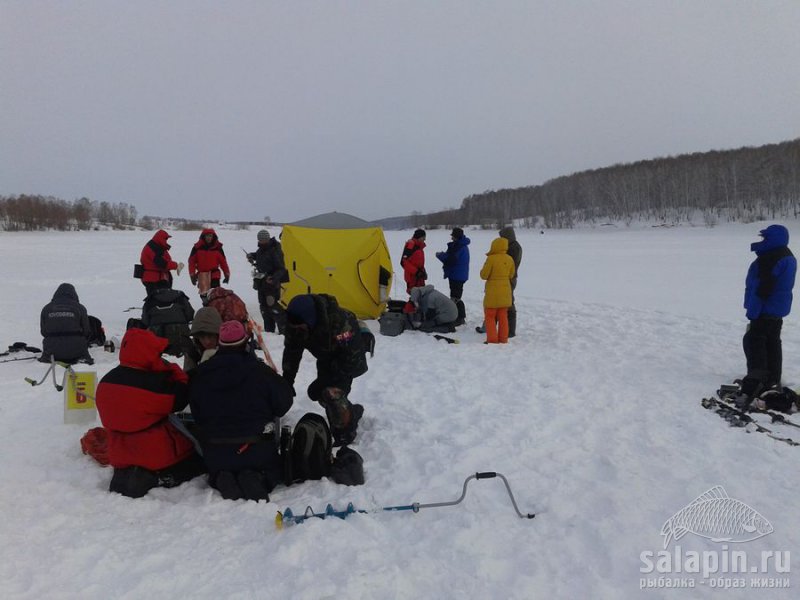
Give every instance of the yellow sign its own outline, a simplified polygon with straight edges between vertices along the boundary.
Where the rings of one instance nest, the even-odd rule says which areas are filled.
[[[70,369],[67,373],[64,391],[64,422],[68,423],[94,421],[96,413],[95,402],[96,372],[76,372]]]

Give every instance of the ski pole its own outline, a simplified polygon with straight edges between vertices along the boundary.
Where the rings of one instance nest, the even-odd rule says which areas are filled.
[[[285,524],[299,524],[310,518],[318,518],[335,517],[344,519],[349,515],[357,513],[410,511],[417,513],[420,509],[453,506],[458,505],[464,500],[469,482],[474,479],[488,479],[498,477],[502,480],[508,493],[513,507],[518,517],[524,519],[533,519],[536,515],[532,513],[523,514],[519,509],[509,484],[505,476],[496,472],[478,472],[466,478],[463,485],[461,496],[457,500],[425,504],[417,502],[408,505],[388,506],[372,511],[355,508],[350,502],[344,510],[337,511],[329,503],[324,512],[316,513],[309,505],[303,513],[295,515],[291,509],[287,508],[283,513],[278,512],[275,518],[276,527],[281,528]]]

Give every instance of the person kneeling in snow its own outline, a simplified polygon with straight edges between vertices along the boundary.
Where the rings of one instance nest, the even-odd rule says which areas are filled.
[[[178,365],[165,361],[161,356],[169,341],[143,329],[129,329],[120,344],[120,364],[102,378],[97,388],[96,405],[102,424],[107,431],[109,440],[108,452],[109,464],[115,468],[109,490],[134,498],[143,497],[153,486],[172,487],[196,477],[205,471],[202,461],[195,452],[192,441],[177,429],[169,420],[170,415],[185,408],[188,402],[188,378]]]
[[[414,328],[426,332],[435,332],[446,333],[455,331],[455,323],[458,318],[458,311],[456,303],[446,295],[434,289],[434,285],[426,285],[421,287],[415,287],[410,290],[410,299],[404,311],[411,314],[411,320]]]
[[[363,405],[351,403],[348,398],[353,379],[367,372],[366,351],[360,325],[354,314],[340,307],[335,297],[324,294],[296,295],[287,306],[287,323],[282,361],[283,376],[293,387],[304,350],[308,350],[317,360],[317,379],[308,386],[308,394],[311,399],[320,403],[325,409],[334,440],[334,446],[347,445],[355,439],[359,420],[363,414]]]
[[[190,388],[190,403],[209,476],[210,485],[219,490],[224,499],[269,500],[269,493],[283,478],[283,466],[278,452],[280,431],[274,422],[289,410],[293,403],[290,385],[247,349],[247,332],[240,321],[225,321],[219,329],[219,346],[215,355],[198,366],[192,378]]]

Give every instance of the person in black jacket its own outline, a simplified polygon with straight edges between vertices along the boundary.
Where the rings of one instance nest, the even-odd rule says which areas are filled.
[[[52,297],[52,301],[43,307],[40,317],[40,330],[43,337],[43,351],[39,361],[44,362],[50,362],[52,358],[58,361],[73,364],[80,361],[90,364],[94,362],[88,350],[91,331],[87,310],[80,302],[74,286],[68,283],[61,283]]]
[[[255,252],[247,254],[247,259],[255,268],[253,283],[253,287],[257,290],[260,309],[264,323],[264,329],[268,332],[274,332],[277,326],[278,332],[283,334],[285,325],[285,312],[279,303],[281,292],[281,284],[289,281],[288,272],[286,268],[281,243],[275,238],[270,236],[268,230],[260,230],[257,235],[258,248]]]
[[[363,414],[363,405],[350,403],[348,396],[354,379],[367,371],[366,351],[357,319],[350,311],[340,308],[335,297],[324,294],[296,295],[287,306],[287,323],[282,361],[283,376],[293,387],[304,350],[308,350],[317,360],[317,378],[308,386],[308,396],[325,408],[335,445],[346,445],[355,439],[359,420]]]
[[[274,423],[289,410],[293,403],[291,386],[281,377],[247,350],[247,333],[241,322],[225,321],[219,330],[219,349],[213,357],[197,366],[190,383],[189,400],[205,462],[209,472],[209,483],[227,499],[269,500],[268,494],[283,478],[282,465],[278,451],[280,428]]]

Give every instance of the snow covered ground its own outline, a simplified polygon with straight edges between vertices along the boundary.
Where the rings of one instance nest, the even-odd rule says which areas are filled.
[[[79,439],[88,426],[62,425],[62,396],[49,385],[32,388],[22,378],[42,375],[44,366],[34,361],[0,364],[0,598],[400,598],[794,598],[800,579],[792,573],[777,573],[773,563],[759,576],[791,581],[792,589],[752,590],[754,573],[666,573],[664,566],[646,574],[640,554],[663,550],[662,524],[715,484],[767,517],[775,532],[744,544],[721,544],[690,533],[676,542],[683,552],[705,552],[703,561],[740,549],[755,566],[764,551],[800,552],[797,458],[800,451],[760,434],[729,429],[723,420],[700,407],[699,399],[744,372],[741,337],[746,323],[741,305],[750,246],[762,224],[697,227],[557,231],[517,230],[525,254],[517,288],[518,336],[505,346],[485,346],[473,328],[482,321],[482,284],[477,275],[494,232],[471,231],[471,279],[464,288],[468,320],[452,346],[417,331],[379,340],[367,374],[356,381],[352,397],[367,408],[355,448],[365,458],[367,484],[351,489],[326,480],[275,490],[270,503],[226,502],[200,478],[175,489],[158,489],[137,501],[106,492],[111,473],[80,453]],[[0,233],[1,346],[20,340],[39,346],[38,313],[61,281],[73,282],[87,310],[103,320],[107,334],[122,336],[130,307],[140,306],[144,288],[130,276],[147,232],[87,232],[83,233]],[[361,508],[455,500],[466,477],[477,471],[498,471],[507,477],[522,512],[537,512],[535,520],[519,520],[499,479],[471,482],[464,503],[454,507],[316,520],[277,532],[272,521],[278,509],[354,505]],[[258,305],[240,248],[255,249],[255,232],[219,230],[233,270],[231,285],[257,315]],[[800,384],[800,327],[794,314],[784,324],[784,384]],[[449,231],[430,231],[428,237],[428,271],[436,288],[448,290],[433,252],[444,249]],[[185,261],[197,232],[174,233],[172,256]],[[116,364],[116,355],[93,349],[99,378]],[[300,395],[287,417],[290,423],[318,407]],[[396,262],[410,232],[386,232]],[[296,386],[302,391],[313,377],[313,361],[305,357]],[[639,589],[659,577],[694,589]],[[267,336],[272,356],[281,357],[282,337]],[[194,298],[185,272],[177,284]],[[747,589],[713,590],[713,584],[742,585]],[[800,224],[790,223],[793,240],[800,240]]]

